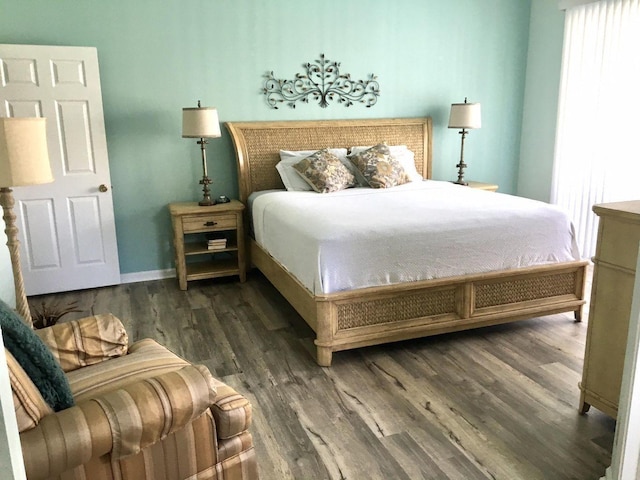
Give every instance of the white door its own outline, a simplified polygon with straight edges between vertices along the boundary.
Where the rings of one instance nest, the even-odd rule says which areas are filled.
[[[96,48],[18,45],[1,44],[0,50],[0,117],[46,117],[49,152],[55,182],[49,184],[14,188],[18,221],[22,268],[27,295],[32,295],[89,288],[120,283],[119,266],[97,54]]]

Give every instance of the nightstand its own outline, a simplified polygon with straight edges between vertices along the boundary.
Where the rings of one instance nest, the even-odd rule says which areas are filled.
[[[246,278],[243,218],[244,205],[235,199],[229,202],[208,206],[200,206],[197,202],[175,203],[168,204],[173,226],[176,272],[181,290],[187,290],[187,281],[237,275],[242,283]]]
[[[498,190],[499,186],[495,184],[491,184],[487,183],[472,181],[468,181],[468,185],[467,186],[471,188],[495,192]]]

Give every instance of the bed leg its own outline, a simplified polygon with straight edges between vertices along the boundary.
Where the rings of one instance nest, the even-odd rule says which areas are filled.
[[[331,366],[332,358],[332,351],[330,348],[317,346],[317,362],[319,366],[327,367]]]

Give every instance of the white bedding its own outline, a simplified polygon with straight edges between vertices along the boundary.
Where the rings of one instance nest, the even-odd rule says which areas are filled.
[[[366,287],[478,273],[580,259],[571,222],[561,210],[545,203],[508,195],[461,187],[447,182],[429,181],[411,183],[390,189],[355,188],[332,193],[272,191],[254,193],[250,199],[255,240],[314,294],[330,293]]]

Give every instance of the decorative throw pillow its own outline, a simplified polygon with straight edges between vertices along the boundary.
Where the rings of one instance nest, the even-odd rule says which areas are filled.
[[[388,188],[407,183],[410,181],[409,177],[402,166],[391,154],[388,146],[382,143],[356,154],[351,156],[350,159],[366,180],[370,187],[375,188]]]
[[[415,164],[415,154],[405,145],[388,145],[390,154],[401,164],[408,176],[411,182],[419,182],[425,180],[417,170]],[[372,147],[370,146],[356,146],[350,148],[350,155],[355,155]]]
[[[126,355],[128,347],[128,335],[121,321],[113,315],[109,313],[96,315],[80,319],[56,324],[50,327],[34,331],[44,343],[65,372],[69,372],[79,368],[102,362],[115,357]]]
[[[6,349],[10,352],[36,386],[47,403],[55,412],[75,405],[68,381],[62,369],[46,346],[31,328],[25,324],[21,318],[7,304],[0,300],[0,325]]]
[[[293,166],[294,168],[311,187],[318,193],[327,193],[341,190],[355,186],[355,180],[354,176],[337,157],[325,149],[317,152],[303,159]]]
[[[275,166],[287,191],[312,191],[313,189],[311,185],[305,181],[293,167],[296,164],[301,160],[317,152],[319,150],[306,150],[296,151],[280,150],[279,154],[281,161]],[[356,170],[347,158],[347,148],[329,148],[328,151],[338,157],[348,169]]]

